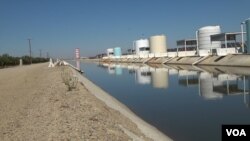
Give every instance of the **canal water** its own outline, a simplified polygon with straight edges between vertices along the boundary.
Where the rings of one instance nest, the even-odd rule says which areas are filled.
[[[177,141],[217,141],[221,140],[221,124],[250,124],[250,100],[249,96],[250,80],[250,68],[216,67],[203,67],[181,66],[152,65],[134,64],[117,64],[78,62],[75,64],[84,71],[85,76],[110,94],[131,109],[133,112],[146,121],[157,128],[168,136]]]

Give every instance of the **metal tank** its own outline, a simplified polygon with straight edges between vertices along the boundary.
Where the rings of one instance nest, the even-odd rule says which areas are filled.
[[[139,39],[141,40],[136,40],[135,43],[136,54],[138,55],[143,54],[148,54],[149,52],[149,43],[148,39]]]
[[[149,41],[150,47],[150,52],[153,53],[166,53],[167,49],[167,47],[166,36],[164,35],[154,35],[156,36],[151,36],[149,40],[151,41]]]
[[[115,47],[114,49],[114,53],[115,57],[120,57],[122,53],[121,52],[121,48],[119,47]]]
[[[200,50],[205,49],[207,50],[219,48],[221,47],[221,42],[219,41],[215,41],[211,42],[210,34],[211,35],[218,34],[222,33],[221,32],[220,26],[207,26],[200,28],[198,31],[198,45]]]
[[[107,56],[111,56],[114,55],[114,49],[112,48],[108,48],[107,51]]]
[[[250,19],[248,19],[245,21],[246,27],[246,31],[247,45],[247,53],[250,53]]]

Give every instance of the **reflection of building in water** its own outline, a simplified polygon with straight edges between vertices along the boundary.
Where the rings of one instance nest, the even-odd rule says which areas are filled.
[[[80,60],[77,59],[76,62],[76,68],[80,70],[81,66],[80,68]]]
[[[116,65],[115,68],[115,74],[118,75],[122,75],[122,69],[121,65]]]
[[[140,68],[136,70],[136,79],[139,84],[150,84],[151,82],[151,74],[150,70],[148,66],[142,66],[144,67],[140,67]]]
[[[218,86],[214,86],[214,91],[217,92],[222,93],[228,95],[234,95],[241,94],[245,91],[243,90],[245,89],[239,88],[239,82],[238,80],[240,79],[239,76],[226,74],[220,74],[217,76],[217,80],[223,82],[223,84]]]
[[[244,76],[244,81],[247,81],[248,85],[248,89],[247,87],[248,92],[244,91],[244,101],[245,105],[249,108],[250,106],[250,76]],[[244,87],[245,88],[246,88],[245,84]]]
[[[111,74],[115,74],[115,64],[104,63],[100,65],[104,66],[103,67],[107,68],[108,73]]]
[[[153,72],[152,70],[152,84],[154,88],[168,88],[168,69],[162,68],[155,68]]]
[[[199,83],[198,72],[196,71],[180,70],[179,69],[179,73],[178,77],[179,75],[179,80],[178,80],[180,85],[187,86],[187,87],[190,86],[198,85]]]
[[[203,73],[200,73],[200,95],[207,99],[211,99],[222,98],[224,94],[225,95],[235,95],[244,94],[246,90],[245,91],[245,81],[242,82],[242,78],[240,76],[227,74],[220,74],[215,77],[211,74],[205,72],[201,72]],[[244,86],[242,89],[241,85],[243,85]]]
[[[178,70],[174,69],[169,69],[168,71],[169,75],[177,75],[178,74]]]

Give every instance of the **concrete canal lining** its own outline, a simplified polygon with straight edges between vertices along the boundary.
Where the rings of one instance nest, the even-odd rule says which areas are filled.
[[[119,63],[136,63],[155,64],[167,64],[186,65],[204,65],[219,66],[223,66],[246,67],[250,67],[250,54],[231,54],[224,56],[220,56],[212,55],[203,57],[197,56],[177,57],[170,58],[166,57],[160,57],[146,58],[148,59],[143,58],[139,58],[130,60],[131,59],[126,59],[122,61],[115,59],[101,59],[98,61],[104,62],[108,62],[108,63],[112,62]]]
[[[211,56],[197,64],[200,65],[205,65],[222,66],[232,66],[249,67],[250,65],[250,55],[244,54],[246,55],[241,54],[237,54],[237,55],[218,56]]]

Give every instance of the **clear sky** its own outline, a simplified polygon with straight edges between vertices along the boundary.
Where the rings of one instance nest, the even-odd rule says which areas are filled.
[[[16,56],[20,56],[28,54],[28,43],[27,38],[32,38],[32,52],[34,56],[39,56],[39,50],[41,49],[44,56],[47,51],[52,57],[74,57],[74,48],[80,48],[81,56],[90,56],[105,52],[107,48],[121,47],[124,51],[132,47],[132,41],[142,38],[147,38],[153,35],[164,34],[167,36],[168,47],[172,48],[176,47],[176,40],[187,38],[195,38],[195,31],[201,27],[209,25],[220,25],[223,32],[229,32],[240,31],[240,22],[250,17],[250,0],[0,0],[0,54],[6,53]]]

